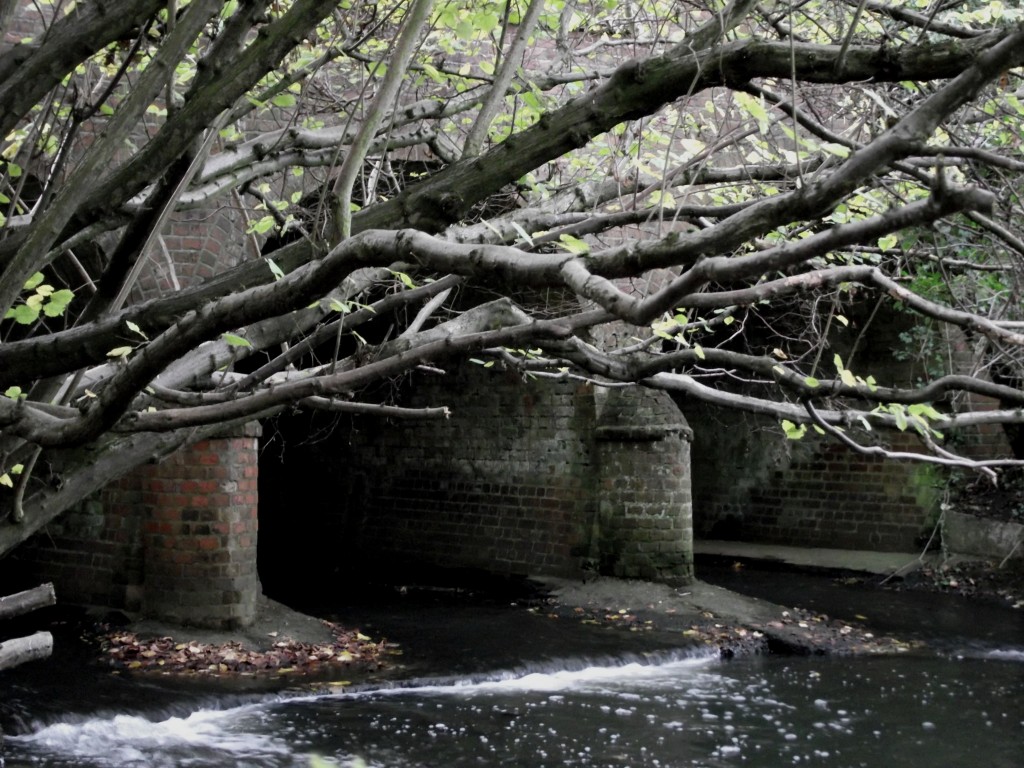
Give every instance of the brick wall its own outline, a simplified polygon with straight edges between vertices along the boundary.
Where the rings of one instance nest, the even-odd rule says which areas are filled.
[[[155,246],[148,255],[132,294],[132,301],[140,301],[167,296],[198,283],[239,264],[247,258],[258,254],[258,244],[246,232],[247,223],[243,212],[231,201],[220,201],[199,209],[187,210],[174,214]]]
[[[141,540],[142,515],[134,508],[126,488],[123,505],[106,505],[100,496],[83,501],[73,509],[67,511],[14,551],[2,564],[11,572],[3,578],[18,579],[17,587],[27,587],[43,581],[53,581],[61,603],[80,603],[138,610],[141,606],[142,561]],[[140,497],[141,491],[136,491],[135,498]]]
[[[185,624],[225,628],[251,623],[260,587],[256,570],[257,522],[257,430],[253,424],[240,434],[198,442],[157,464],[144,466],[106,487],[101,494],[58,518],[13,554],[15,570],[28,579],[53,580],[62,602],[93,604],[119,608]]]
[[[776,422],[748,415],[690,404],[684,409],[694,429],[693,466],[694,530],[697,537],[767,542],[803,546],[912,552],[917,549],[932,530],[945,477],[942,472],[921,463],[900,462],[859,454],[833,441],[808,435],[799,441],[786,440]],[[890,447],[900,450],[917,450],[917,441],[909,435],[889,435]]]
[[[587,385],[524,383],[513,373],[474,368],[447,374],[442,380],[429,376],[417,378],[405,404],[411,407],[441,403],[452,406],[452,418],[391,426],[366,420],[352,435],[345,465],[366,480],[361,487],[364,499],[353,500],[363,513],[348,520],[347,533],[359,542],[358,547],[399,561],[481,568],[508,575],[541,572],[567,575],[577,569],[578,558],[586,544],[585,522],[592,518],[592,487],[594,404],[592,391]]]
[[[694,528],[697,536],[810,546],[915,552],[931,532],[948,479],[946,471],[916,462],[903,462],[862,455],[810,432],[800,441],[786,440],[777,421],[686,402],[682,407],[695,433],[693,460]],[[942,337],[924,332],[914,315],[883,306],[876,309],[876,299],[869,297],[846,308],[851,327],[833,327],[829,342],[856,372],[872,372],[884,385],[914,387],[948,371],[971,373],[978,369],[978,351],[956,330]],[[1006,456],[1010,449],[1003,428],[987,426],[946,434],[947,446],[974,458]],[[922,451],[922,445],[911,433],[854,434],[861,444],[882,440],[899,451]],[[944,403],[943,410],[979,410],[998,406],[994,400],[964,394],[961,402]]]
[[[665,395],[628,390],[615,398],[626,405],[619,418],[645,433],[613,434],[598,416],[605,403],[589,385],[573,382],[525,381],[512,372],[472,366],[443,375],[418,374],[400,390],[401,404],[410,407],[445,404],[453,410],[450,419],[413,422],[362,417],[333,424],[303,416],[266,429],[261,464],[264,534],[260,560],[275,569],[274,585],[287,588],[313,573],[354,570],[369,578],[436,567],[477,568],[504,575],[541,574],[576,576],[592,568],[614,575],[683,581],[691,574],[688,459],[682,416]],[[328,496],[306,490],[323,484],[330,477]],[[322,535],[315,541],[307,534],[312,528]]]

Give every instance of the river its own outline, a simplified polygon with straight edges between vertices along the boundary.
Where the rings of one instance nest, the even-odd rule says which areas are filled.
[[[428,594],[360,608],[363,625],[401,642],[407,653],[393,674],[358,686],[318,686],[266,693],[113,676],[65,653],[49,662],[27,665],[4,678],[7,737],[4,766],[372,766],[376,767],[537,766],[966,766],[1020,768],[1024,761],[1024,643],[986,642],[978,631],[970,641],[944,645],[937,651],[898,657],[842,658],[753,657],[726,661],[689,645],[682,636],[640,635],[553,619],[499,603]],[[875,593],[878,608],[891,596]]]

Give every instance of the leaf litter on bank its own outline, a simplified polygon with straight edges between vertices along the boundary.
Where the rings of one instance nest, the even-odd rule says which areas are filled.
[[[394,646],[384,641],[375,642],[358,631],[345,630],[329,622],[324,622],[333,631],[334,641],[323,643],[301,643],[286,637],[278,640],[265,650],[248,649],[238,642],[213,644],[190,641],[179,641],[171,637],[164,637],[144,639],[130,631],[108,631],[99,635],[98,639],[104,660],[117,670],[150,673],[192,675],[229,675],[304,674],[325,669],[329,665],[340,667],[357,667],[367,670],[378,669],[385,664],[385,656],[394,653]]]

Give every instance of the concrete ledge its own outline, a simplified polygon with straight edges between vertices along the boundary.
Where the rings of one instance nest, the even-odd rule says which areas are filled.
[[[901,553],[821,548],[809,548],[730,541],[700,540],[694,542],[694,554],[709,555],[774,561],[796,566],[839,569],[876,574],[906,573],[926,564],[934,564],[940,561],[941,555],[931,552],[922,558],[920,553]]]
[[[988,519],[951,511],[946,511],[943,535],[946,548],[953,554],[999,560],[1009,557],[1015,560],[1024,559],[1024,525]]]

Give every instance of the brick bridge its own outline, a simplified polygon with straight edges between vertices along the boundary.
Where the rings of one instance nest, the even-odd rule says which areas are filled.
[[[512,373],[469,365],[444,375],[418,373],[400,389],[399,404],[413,407],[443,403],[452,408],[450,419],[392,422],[382,417],[294,415],[192,445],[160,463],[142,467],[59,519],[8,558],[21,578],[55,580],[63,601],[106,605],[191,624],[228,627],[249,623],[262,587],[281,597],[315,583],[342,588],[347,578],[411,580],[435,568],[472,568],[505,575],[545,574],[578,577],[591,573],[681,583],[693,577],[692,532],[719,538],[911,552],[934,523],[943,477],[929,468],[865,457],[828,442],[784,440],[775,425],[747,416],[685,404],[683,411],[664,393],[635,387],[604,390],[579,382],[524,381]]]
[[[581,383],[524,382],[510,373],[472,367],[407,387],[405,405],[444,402],[453,407],[450,419],[389,424],[383,418],[357,417],[326,424],[295,417],[268,424],[262,430],[255,424],[243,432],[197,443],[160,463],[141,468],[66,515],[12,555],[21,573],[55,580],[64,601],[114,606],[188,624],[232,627],[250,622],[263,579],[278,594],[316,579],[341,579],[352,573],[412,576],[425,568],[474,568],[505,575],[547,574],[579,577],[587,571],[683,584],[693,576],[689,445],[693,436],[681,412],[664,393],[638,388],[602,390]]]

